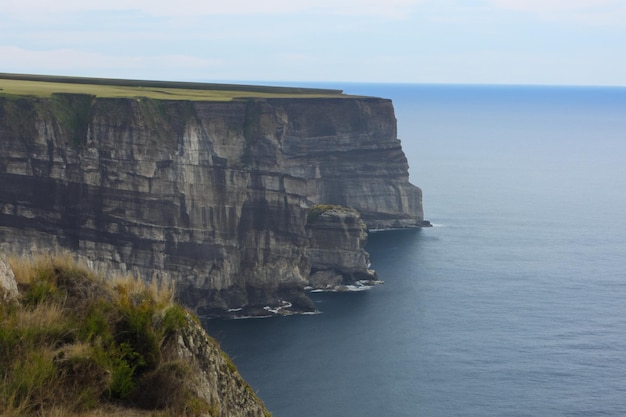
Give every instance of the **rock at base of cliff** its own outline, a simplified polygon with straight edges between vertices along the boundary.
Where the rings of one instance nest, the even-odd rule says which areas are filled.
[[[370,275],[361,275],[360,279],[347,281],[345,277],[333,270],[324,270],[312,273],[309,278],[309,285],[308,289],[315,292],[320,292],[324,291],[331,292],[340,292],[361,291],[369,289],[374,286],[383,284],[384,282],[377,279],[375,271],[369,269]]]
[[[309,280],[309,284],[311,288],[318,289],[330,289],[335,288],[343,284],[343,276],[339,274],[332,270],[324,270],[322,271],[318,271],[310,275]]]
[[[364,289],[380,283],[374,270],[370,269],[369,255],[364,249],[367,242],[367,227],[357,210],[351,208],[333,205],[318,205],[310,208],[307,224],[307,234],[309,238],[309,247],[307,253],[311,263],[311,270],[308,289],[323,291],[349,291],[357,289]]]

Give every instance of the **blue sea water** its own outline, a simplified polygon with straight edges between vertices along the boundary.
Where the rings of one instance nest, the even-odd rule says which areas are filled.
[[[360,416],[433,416],[626,416],[626,88],[408,85],[353,85],[341,86],[346,92],[392,98],[395,106],[400,137],[410,165],[411,181],[423,189],[426,217],[436,226],[420,230],[371,234],[368,246],[373,265],[386,284],[363,293],[313,294],[321,315],[206,322],[206,328],[217,338],[275,417]]]

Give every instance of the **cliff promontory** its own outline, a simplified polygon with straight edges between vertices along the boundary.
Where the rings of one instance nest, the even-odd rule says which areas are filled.
[[[226,101],[170,100],[139,97],[104,97],[94,94],[55,93],[48,96],[0,95],[0,247],[14,252],[29,252],[36,248],[63,247],[82,255],[96,270],[132,271],[155,279],[173,278],[181,301],[203,315],[223,315],[235,310],[260,315],[266,306],[302,311],[315,309],[303,290],[311,285],[311,276],[322,271],[345,277],[348,283],[370,275],[363,248],[366,229],[419,227],[423,221],[420,190],[408,182],[408,164],[397,136],[394,110],[390,99],[344,96],[242,97]],[[310,209],[319,204],[342,206],[356,210],[349,221],[340,220],[341,233],[329,226],[332,222],[310,226]],[[349,255],[347,244],[353,241],[355,254]],[[329,265],[350,259],[351,265]]]

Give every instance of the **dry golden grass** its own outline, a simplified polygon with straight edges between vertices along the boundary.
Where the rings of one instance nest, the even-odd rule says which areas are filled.
[[[101,409],[82,412],[73,412],[67,408],[58,407],[38,413],[35,417],[181,417],[177,414],[175,414],[168,411],[152,411],[119,407],[109,406]],[[2,417],[23,417],[23,415],[17,414],[10,414],[6,415],[2,414]]]
[[[30,329],[30,331],[46,331],[50,332],[55,330],[64,320],[65,316],[64,308],[60,305],[56,303],[37,304],[34,308],[21,310],[20,313],[16,318],[16,324],[18,328],[25,329]]]
[[[174,282],[167,280],[159,281],[155,280],[147,282],[137,277],[131,275],[115,276],[111,284],[120,299],[128,301],[136,300],[140,298],[152,300],[157,309],[161,310],[171,306],[174,302],[175,291]]]
[[[119,296],[125,298],[143,297],[153,300],[159,308],[163,309],[174,304],[175,286],[171,280],[154,280],[147,282],[140,278],[131,274],[121,275],[116,275],[109,280],[105,280],[92,272],[85,262],[75,257],[69,251],[59,251],[46,254],[36,254],[31,257],[13,255],[7,256],[7,261],[14,273],[17,284],[23,286],[32,285],[33,280],[53,270],[72,271],[81,274],[87,279],[100,284]]]
[[[174,303],[174,287],[168,282],[146,282],[130,275],[104,280],[74,260],[70,253],[63,252],[35,256],[31,258],[11,256],[7,260],[19,283],[20,297],[17,303],[0,304],[0,415],[9,417],[44,416],[96,417],[103,416],[196,416],[198,412],[190,412],[188,401],[195,401],[186,391],[165,400],[167,411],[144,400],[141,404],[147,411],[133,408],[137,398],[154,399],[149,394],[153,387],[145,381],[156,373],[163,386],[171,385],[171,392],[180,389],[186,368],[162,362],[161,345],[174,332],[186,324],[187,312]]]
[[[82,412],[73,412],[65,408],[59,407],[44,411],[37,416],[39,417],[170,417],[174,417],[170,413],[163,411],[151,411],[108,406],[101,409]],[[14,416],[17,417],[23,417],[21,416]]]
[[[86,263],[76,258],[69,251],[55,251],[46,254],[42,253],[36,254],[30,257],[14,255],[7,256],[7,262],[13,271],[18,284],[26,285],[31,283],[33,278],[42,272],[56,268],[67,271],[76,270],[88,276],[88,278],[101,281],[89,268]]]

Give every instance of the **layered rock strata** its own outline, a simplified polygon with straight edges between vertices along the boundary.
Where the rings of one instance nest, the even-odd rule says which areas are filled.
[[[357,290],[381,283],[378,279],[375,271],[370,268],[369,254],[365,250],[367,239],[367,227],[356,210],[340,206],[318,205],[310,208],[306,226],[309,242],[306,253],[311,263],[311,272],[309,278],[309,288],[313,290],[334,291],[342,291]]]
[[[333,232],[307,233],[308,209],[317,204],[342,205],[356,209],[369,229],[419,227],[423,221],[420,189],[408,183],[408,165],[396,133],[396,122],[391,101],[377,98],[249,99],[219,102],[162,101],[139,98],[97,98],[87,95],[56,94],[50,98],[0,97],[0,246],[16,253],[61,246],[80,254],[99,270],[131,271],[157,279],[174,278],[182,301],[202,315],[220,315],[239,308],[257,309],[267,306],[288,306],[293,310],[310,310],[315,308],[302,290],[310,283],[309,275],[321,269],[311,265],[309,243],[312,238],[319,251],[334,244]]]

